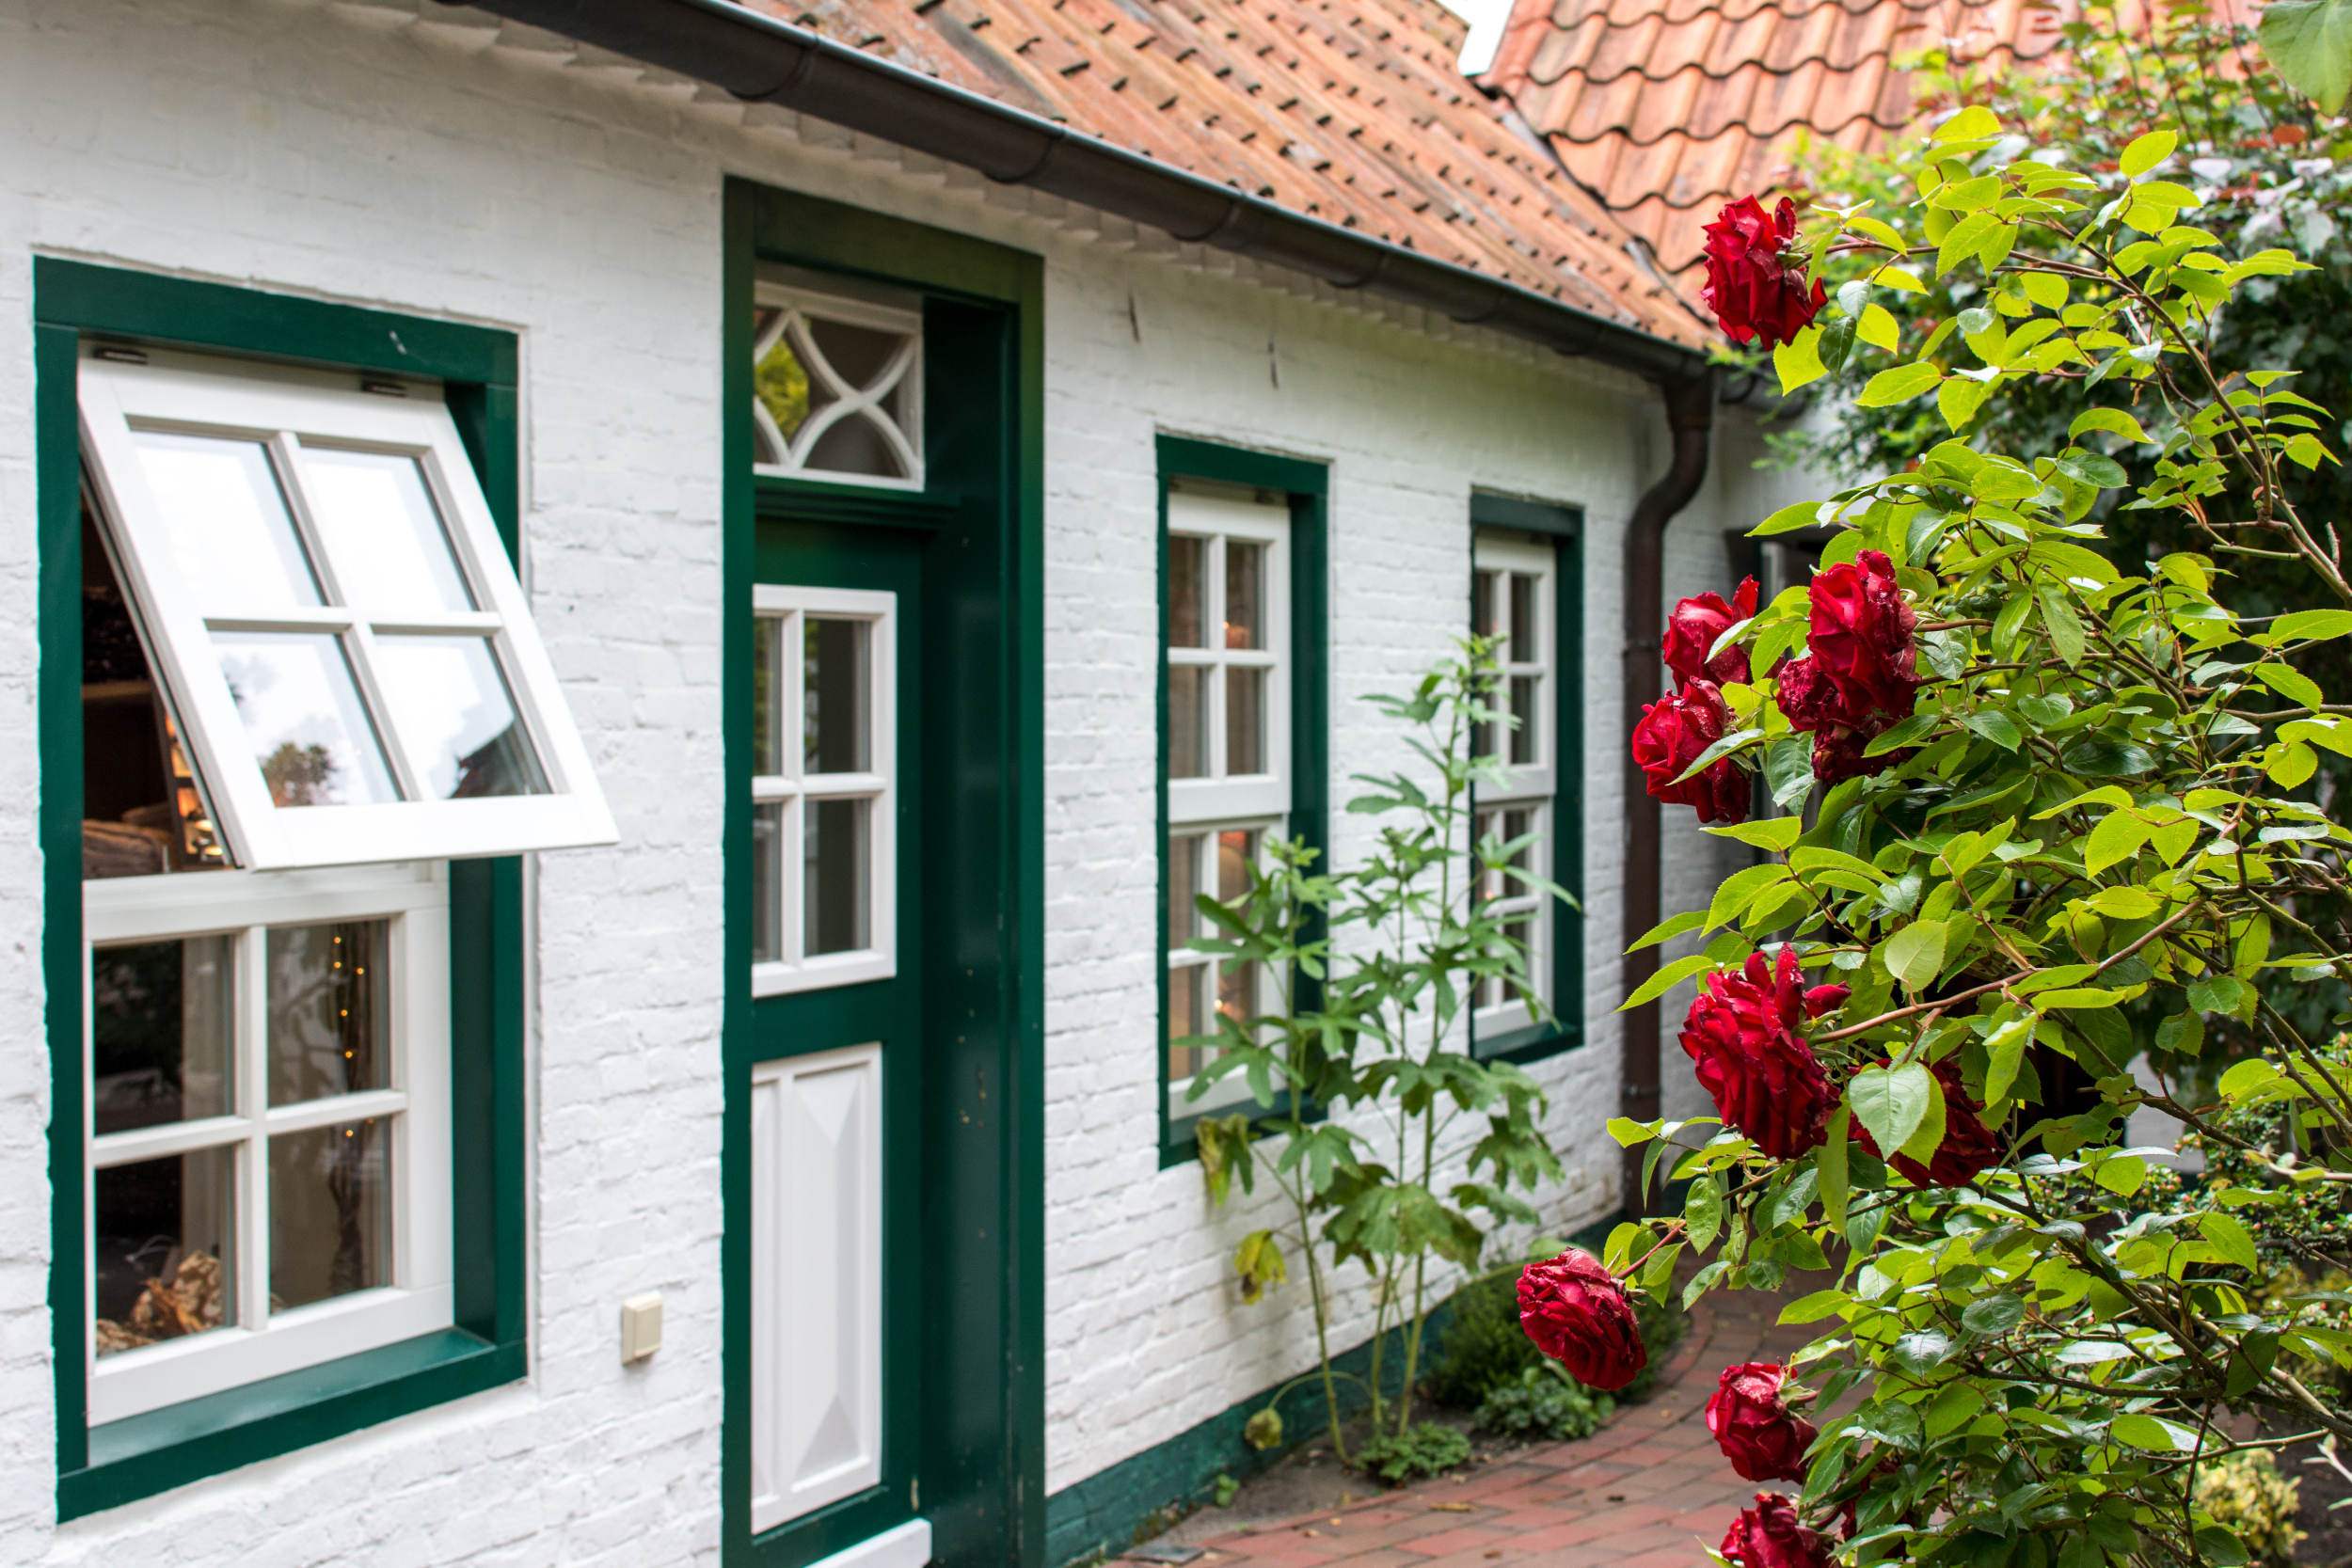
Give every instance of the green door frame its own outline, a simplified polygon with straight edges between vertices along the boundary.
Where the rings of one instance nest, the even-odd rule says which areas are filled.
[[[722,1560],[732,1568],[800,1568],[751,1536],[751,1073],[757,1049],[752,990],[752,591],[759,515],[789,515],[834,525],[925,528],[926,593],[923,841],[930,846],[922,909],[924,1069],[921,1286],[884,1307],[921,1314],[923,1409],[916,1478],[937,1560],[959,1568],[1041,1568],[1043,1549],[1043,896],[1042,260],[1034,255],[848,206],[731,179],[724,191],[722,701],[725,762],[723,1071],[726,1089],[722,1153],[724,1402]],[[756,268],[763,260],[872,279],[925,295],[927,493],[882,499],[856,487],[756,479],[754,472],[753,310]]]
[[[78,352],[83,339],[209,350],[252,357],[439,380],[510,557],[518,555],[517,341],[511,332],[49,258],[33,263],[40,644],[39,715],[46,1033],[53,1077],[50,1153],[58,1517],[71,1520],[526,1375],[523,881],[520,857],[453,862],[450,874],[453,1191],[481,1199],[453,1206],[454,1327],[102,1426],[88,1425],[85,1383],[84,1029],[82,974],[81,453],[77,406]]]

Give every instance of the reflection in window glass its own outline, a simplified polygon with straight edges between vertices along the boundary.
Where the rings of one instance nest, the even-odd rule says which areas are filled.
[[[818,350],[848,387],[865,390],[880,379],[908,338],[903,334],[818,317],[807,318],[806,328]]]
[[[388,1124],[373,1118],[275,1136],[269,1140],[269,1278],[273,1310],[288,1309],[391,1283],[389,1214],[391,1140]]]
[[[755,963],[783,960],[781,861],[782,855],[784,805],[778,802],[755,806],[753,832],[754,917],[753,941]]]
[[[803,942],[808,955],[860,951],[868,947],[867,858],[866,844],[868,801],[819,799],[804,802],[804,870]]]
[[[755,618],[753,695],[755,707],[753,743],[755,774],[773,776],[784,772],[781,703],[784,689],[781,664],[783,651],[782,618],[765,615]]]
[[[1227,743],[1226,772],[1236,777],[1267,772],[1264,740],[1264,691],[1267,670],[1255,667],[1234,667],[1227,669]]]
[[[1265,549],[1261,545],[1228,539],[1225,546],[1225,609],[1224,644],[1228,649],[1249,650],[1263,647],[1262,614],[1262,565]]]
[[[1206,777],[1207,764],[1205,685],[1211,671],[1199,666],[1171,666],[1168,668],[1168,775],[1172,779]]]
[[[467,611],[475,607],[416,458],[410,456],[308,448],[302,460],[306,485],[342,602],[373,611],[424,610]]]
[[[1197,907],[1199,856],[1206,836],[1201,834],[1176,834],[1169,837],[1168,859],[1168,945],[1170,950],[1182,950],[1189,940],[1200,934],[1200,918]]]
[[[96,1353],[100,1357],[232,1324],[238,1320],[234,1297],[234,1200],[233,1150],[219,1148],[96,1170],[92,1234]]]
[[[269,1103],[275,1106],[390,1086],[389,922],[373,921],[269,928],[266,938]]]
[[[1510,678],[1510,709],[1518,723],[1511,734],[1509,760],[1515,765],[1532,764],[1536,760],[1538,716],[1536,710],[1537,676],[1515,675]]]
[[[862,410],[844,415],[818,436],[809,451],[805,466],[808,469],[886,478],[907,478],[908,470],[872,415]]]
[[[1171,647],[1198,648],[1203,646],[1201,632],[1204,596],[1203,584],[1207,540],[1172,534],[1168,539],[1168,641]]]
[[[92,1106],[96,1133],[226,1115],[231,1109],[232,1077],[230,1069],[233,940],[224,935],[99,947],[91,958]]]
[[[378,673],[398,731],[429,799],[449,800],[543,794],[548,787],[486,638],[465,636],[382,636],[375,642]]]
[[[814,385],[788,335],[781,336],[755,368],[755,392],[786,440],[790,441],[812,415],[834,400],[832,393],[820,384]],[[757,335],[764,337],[777,310],[771,309],[762,311]],[[784,461],[783,453],[763,453],[760,460],[773,464]]]
[[[867,622],[811,615],[805,620],[803,661],[803,723],[804,770],[811,774],[862,772],[867,768]]]
[[[139,431],[134,433],[143,469],[172,546],[183,579],[200,610],[319,605],[322,598],[264,447],[255,441]]]
[[[1537,578],[1531,575],[1515,573],[1510,575],[1511,626],[1509,643],[1509,660],[1515,663],[1535,662],[1536,626],[1535,596]]]
[[[1472,611],[1472,628],[1475,635],[1486,637],[1495,635],[1498,623],[1494,604],[1498,573],[1481,570],[1474,574]]]
[[[386,803],[399,799],[380,747],[358,697],[341,641],[331,634],[215,632],[212,641],[257,764],[276,806],[290,807]]]
[[[1209,1048],[1175,1043],[1182,1038],[1210,1032],[1207,1023],[1207,990],[1216,967],[1212,961],[1173,969],[1168,975],[1168,1074],[1171,1084],[1183,1083],[1206,1066],[1212,1053]]]

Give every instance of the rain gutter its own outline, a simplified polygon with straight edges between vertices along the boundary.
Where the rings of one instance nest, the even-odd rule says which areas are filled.
[[[1167,231],[1178,240],[1244,255],[1312,277],[1341,290],[1357,290],[1662,382],[1698,374],[1707,363],[1702,354],[1526,289],[1311,217],[755,11],[727,0],[472,0],[473,8],[552,32],[723,89],[744,103],[774,104],[973,169],[998,182],[1025,186]]]

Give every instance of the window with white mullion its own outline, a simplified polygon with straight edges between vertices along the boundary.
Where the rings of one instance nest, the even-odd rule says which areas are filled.
[[[1534,841],[1511,857],[1511,864],[1536,877],[1551,877],[1552,799],[1557,787],[1556,692],[1556,554],[1546,543],[1481,531],[1476,541],[1473,586],[1473,630],[1497,640],[1495,656],[1501,679],[1490,704],[1515,721],[1481,726],[1472,742],[1479,754],[1498,756],[1506,764],[1502,782],[1478,787],[1473,827],[1478,839],[1510,843],[1534,833]],[[1528,979],[1537,1000],[1549,1004],[1553,930],[1551,900],[1502,871],[1484,873],[1481,893],[1489,909],[1526,947]],[[1520,986],[1501,976],[1478,982],[1473,1026],[1483,1034],[1498,1034],[1532,1023]]]
[[[755,588],[754,865],[754,991],[771,995],[895,975],[895,594],[763,584]]]

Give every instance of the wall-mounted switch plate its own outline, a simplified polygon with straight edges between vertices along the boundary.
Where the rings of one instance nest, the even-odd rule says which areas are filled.
[[[649,1357],[660,1349],[662,1338],[663,1298],[660,1291],[652,1291],[628,1298],[621,1305],[622,1360],[627,1363]]]

